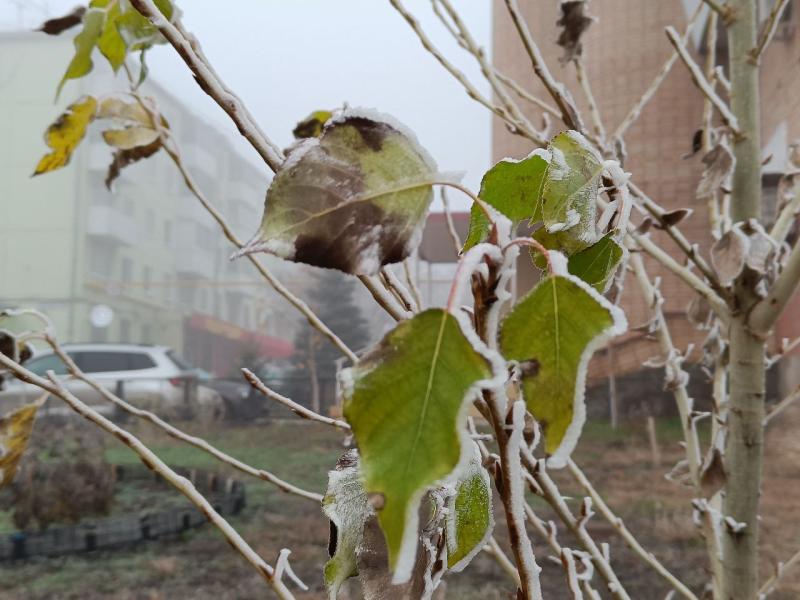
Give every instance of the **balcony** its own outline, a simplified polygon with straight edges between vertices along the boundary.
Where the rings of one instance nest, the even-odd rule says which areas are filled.
[[[86,230],[87,234],[110,243],[128,246],[133,246],[138,242],[138,229],[134,218],[111,206],[99,205],[91,205],[87,211]]]

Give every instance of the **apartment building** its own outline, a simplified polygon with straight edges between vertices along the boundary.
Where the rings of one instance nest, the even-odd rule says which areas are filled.
[[[65,169],[33,178],[29,177],[39,158],[47,151],[41,134],[69,103],[82,96],[126,89],[98,59],[93,75],[66,85],[57,104],[53,102],[55,88],[72,53],[72,36],[51,37],[36,33],[0,34],[0,210],[0,306],[35,306],[51,316],[63,341],[115,341],[165,344],[174,347],[199,366],[227,375],[244,347],[258,346],[267,356],[284,357],[292,353],[291,339],[298,321],[291,309],[259,278],[247,260],[228,261],[232,248],[215,223],[186,188],[179,172],[163,152],[124,170],[111,193],[103,183],[112,154],[96,129],[91,129]],[[246,238],[260,220],[269,173],[245,159],[231,146],[229,135],[216,130],[155,82],[149,81],[142,90],[156,99],[180,145],[187,167],[206,195],[227,218],[237,235]],[[287,265],[277,259],[263,258],[279,276],[287,276]]]

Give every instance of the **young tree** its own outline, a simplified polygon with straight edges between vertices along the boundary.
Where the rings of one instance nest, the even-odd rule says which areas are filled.
[[[42,338],[63,356],[72,375],[85,381],[116,405],[228,464],[301,497],[320,502],[332,523],[331,557],[324,572],[331,599],[345,579],[358,573],[365,597],[429,598],[447,573],[465,568],[476,554],[485,549],[509,572],[520,599],[542,598],[539,574],[548,553],[564,571],[563,597],[630,599],[610,557],[585,526],[596,512],[610,523],[633,553],[684,598],[697,599],[707,592],[688,588],[639,543],[571,458],[585,418],[583,398],[587,363],[594,350],[625,329],[625,316],[606,296],[630,274],[645,296],[681,419],[692,503],[708,555],[710,595],[717,600],[756,600],[774,592],[787,568],[800,562],[800,550],[770,579],[758,581],[758,515],[764,426],[797,397],[793,395],[765,411],[766,339],[800,281],[800,248],[786,243],[800,203],[799,194],[787,194],[773,223],[762,222],[758,63],[788,2],[778,0],[759,30],[754,0],[704,0],[715,32],[717,19],[727,28],[730,84],[716,69],[700,69],[684,46],[689,35],[666,30],[675,53],[611,136],[600,118],[582,62],[580,36],[590,23],[585,0],[561,2],[562,40],[588,108],[589,126],[564,85],[552,76],[515,0],[504,0],[506,8],[548,100],[542,100],[494,68],[449,0],[433,0],[436,13],[461,47],[475,58],[494,95],[488,99],[433,45],[417,19],[397,0],[389,0],[427,49],[467,92],[536,149],[520,161],[501,161],[486,173],[478,195],[438,172],[432,159],[400,123],[375,111],[345,110],[326,116],[285,156],[221,79],[168,0],[91,1],[89,9],[44,25],[48,34],[82,24],[66,79],[86,74],[94,46],[118,69],[127,53],[164,40],[175,48],[202,88],[228,114],[274,174],[260,231],[244,245],[194,182],[155,103],[137,92],[137,80],[129,70],[130,94],[81,98],[47,132],[52,152],[38,165],[37,174],[64,166],[92,121],[120,123],[103,133],[115,152],[110,179],[126,165],[163,149],[241,255],[353,365],[342,374],[345,420],[327,418],[269,389],[248,370],[244,373],[257,389],[301,415],[351,433],[354,446],[338,460],[324,498],[246,464],[114,396],[89,379],[59,349],[52,332],[1,332],[14,342],[0,354],[3,367],[65,401],[74,411],[116,436],[199,507],[281,598],[294,597],[282,576],[292,576],[285,548],[274,565],[267,564],[201,496],[136,438],[77,399],[54,376],[40,377],[23,367],[21,353],[29,339]],[[635,184],[636,175],[622,171],[625,134],[678,58],[689,71],[706,105],[702,145],[708,165],[702,191],[711,211],[714,243],[707,259],[679,228],[683,213],[665,211]],[[355,275],[398,325],[361,357],[303,301],[290,293],[256,258],[263,250],[291,260]],[[459,189],[473,200],[471,227],[446,306],[423,309],[410,275],[404,283],[385,267],[402,261],[415,249],[435,185]],[[708,361],[714,368],[715,395],[711,445],[702,446],[681,360],[663,314],[658,284],[648,274],[643,254],[675,275],[696,294],[709,316]],[[1,441],[12,450],[0,459],[5,479],[11,476],[36,405],[5,417],[16,435]],[[522,248],[543,271],[541,281],[524,297],[513,300],[508,288]],[[514,97],[533,103],[567,130],[553,137],[535,128]],[[565,467],[586,494],[577,508],[564,497],[547,471]],[[513,557],[508,559],[492,536],[494,493],[502,505]],[[577,546],[571,549],[524,495],[526,489],[541,499]],[[652,224],[665,232],[688,263],[684,265],[648,236]],[[532,237],[515,235],[515,225],[523,221],[541,224]],[[466,416],[471,406],[485,419],[487,433]]]
[[[332,401],[330,397],[322,398],[320,394],[333,392],[336,373],[336,361],[342,354],[332,343],[304,321],[300,325],[294,341],[295,352],[292,358],[293,368],[290,374],[287,389],[289,396],[302,403],[308,405],[316,412],[320,412],[323,400]],[[348,347],[359,350],[365,347],[370,340],[368,324],[355,298],[355,282],[335,270],[321,270],[315,276],[307,295],[310,307]],[[322,383],[326,391],[320,389]]]

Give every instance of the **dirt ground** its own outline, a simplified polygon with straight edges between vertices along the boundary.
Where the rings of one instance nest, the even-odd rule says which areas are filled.
[[[271,597],[263,582],[210,526],[171,540],[158,540],[131,549],[65,558],[29,561],[0,566],[0,600],[104,600],[244,600]],[[655,468],[642,424],[632,423],[615,432],[601,424],[589,425],[576,454],[579,463],[638,539],[690,587],[699,592],[707,578],[704,547],[691,521],[690,491],[666,480],[664,475],[681,456],[674,422],[659,425],[662,464]],[[247,481],[248,508],[232,522],[261,555],[273,563],[281,548],[290,548],[293,568],[312,589],[296,593],[299,600],[325,599],[321,570],[326,558],[328,525],[317,505],[286,495],[258,481]],[[342,449],[342,438],[326,427],[296,422],[209,432],[209,439],[231,453],[308,488],[323,491],[327,472]],[[786,559],[800,544],[800,404],[768,430],[762,517],[763,574],[767,577],[777,560]],[[611,560],[631,597],[637,600],[663,599],[670,589],[653,571],[634,558],[610,527],[596,515],[589,526],[597,541],[610,543]],[[514,598],[513,587],[491,558],[482,553],[464,573],[446,577],[446,599],[501,600]],[[170,464],[208,468],[213,464],[208,457],[139,428],[136,432],[153,445]],[[547,600],[567,598],[562,569],[547,558],[544,543],[533,536],[543,570],[543,583]],[[783,590],[772,595],[771,600],[800,599],[800,568],[786,580]],[[574,509],[580,501],[577,488],[566,472],[553,473]],[[126,449],[108,443],[107,456],[114,463],[131,463],[137,460]],[[553,518],[545,504],[534,498],[532,503],[543,518]],[[566,531],[558,534],[562,545],[577,547]],[[498,539],[504,544],[503,518],[498,512]]]

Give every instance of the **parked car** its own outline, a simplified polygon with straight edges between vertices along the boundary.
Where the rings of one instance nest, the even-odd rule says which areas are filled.
[[[212,389],[198,385],[196,373],[174,350],[163,346],[124,344],[91,343],[87,344],[67,344],[62,347],[85,374],[137,407],[149,409],[170,417],[214,416],[224,408],[220,395]],[[42,351],[29,360],[25,366],[33,372],[43,376],[50,370],[64,378],[64,385],[81,400],[107,414],[114,413],[114,407],[102,398],[101,394],[84,382],[68,377],[66,365],[51,351]],[[36,386],[8,377],[0,393],[0,409],[5,412],[41,396],[41,390]],[[59,414],[69,410],[50,400],[43,414]]]

